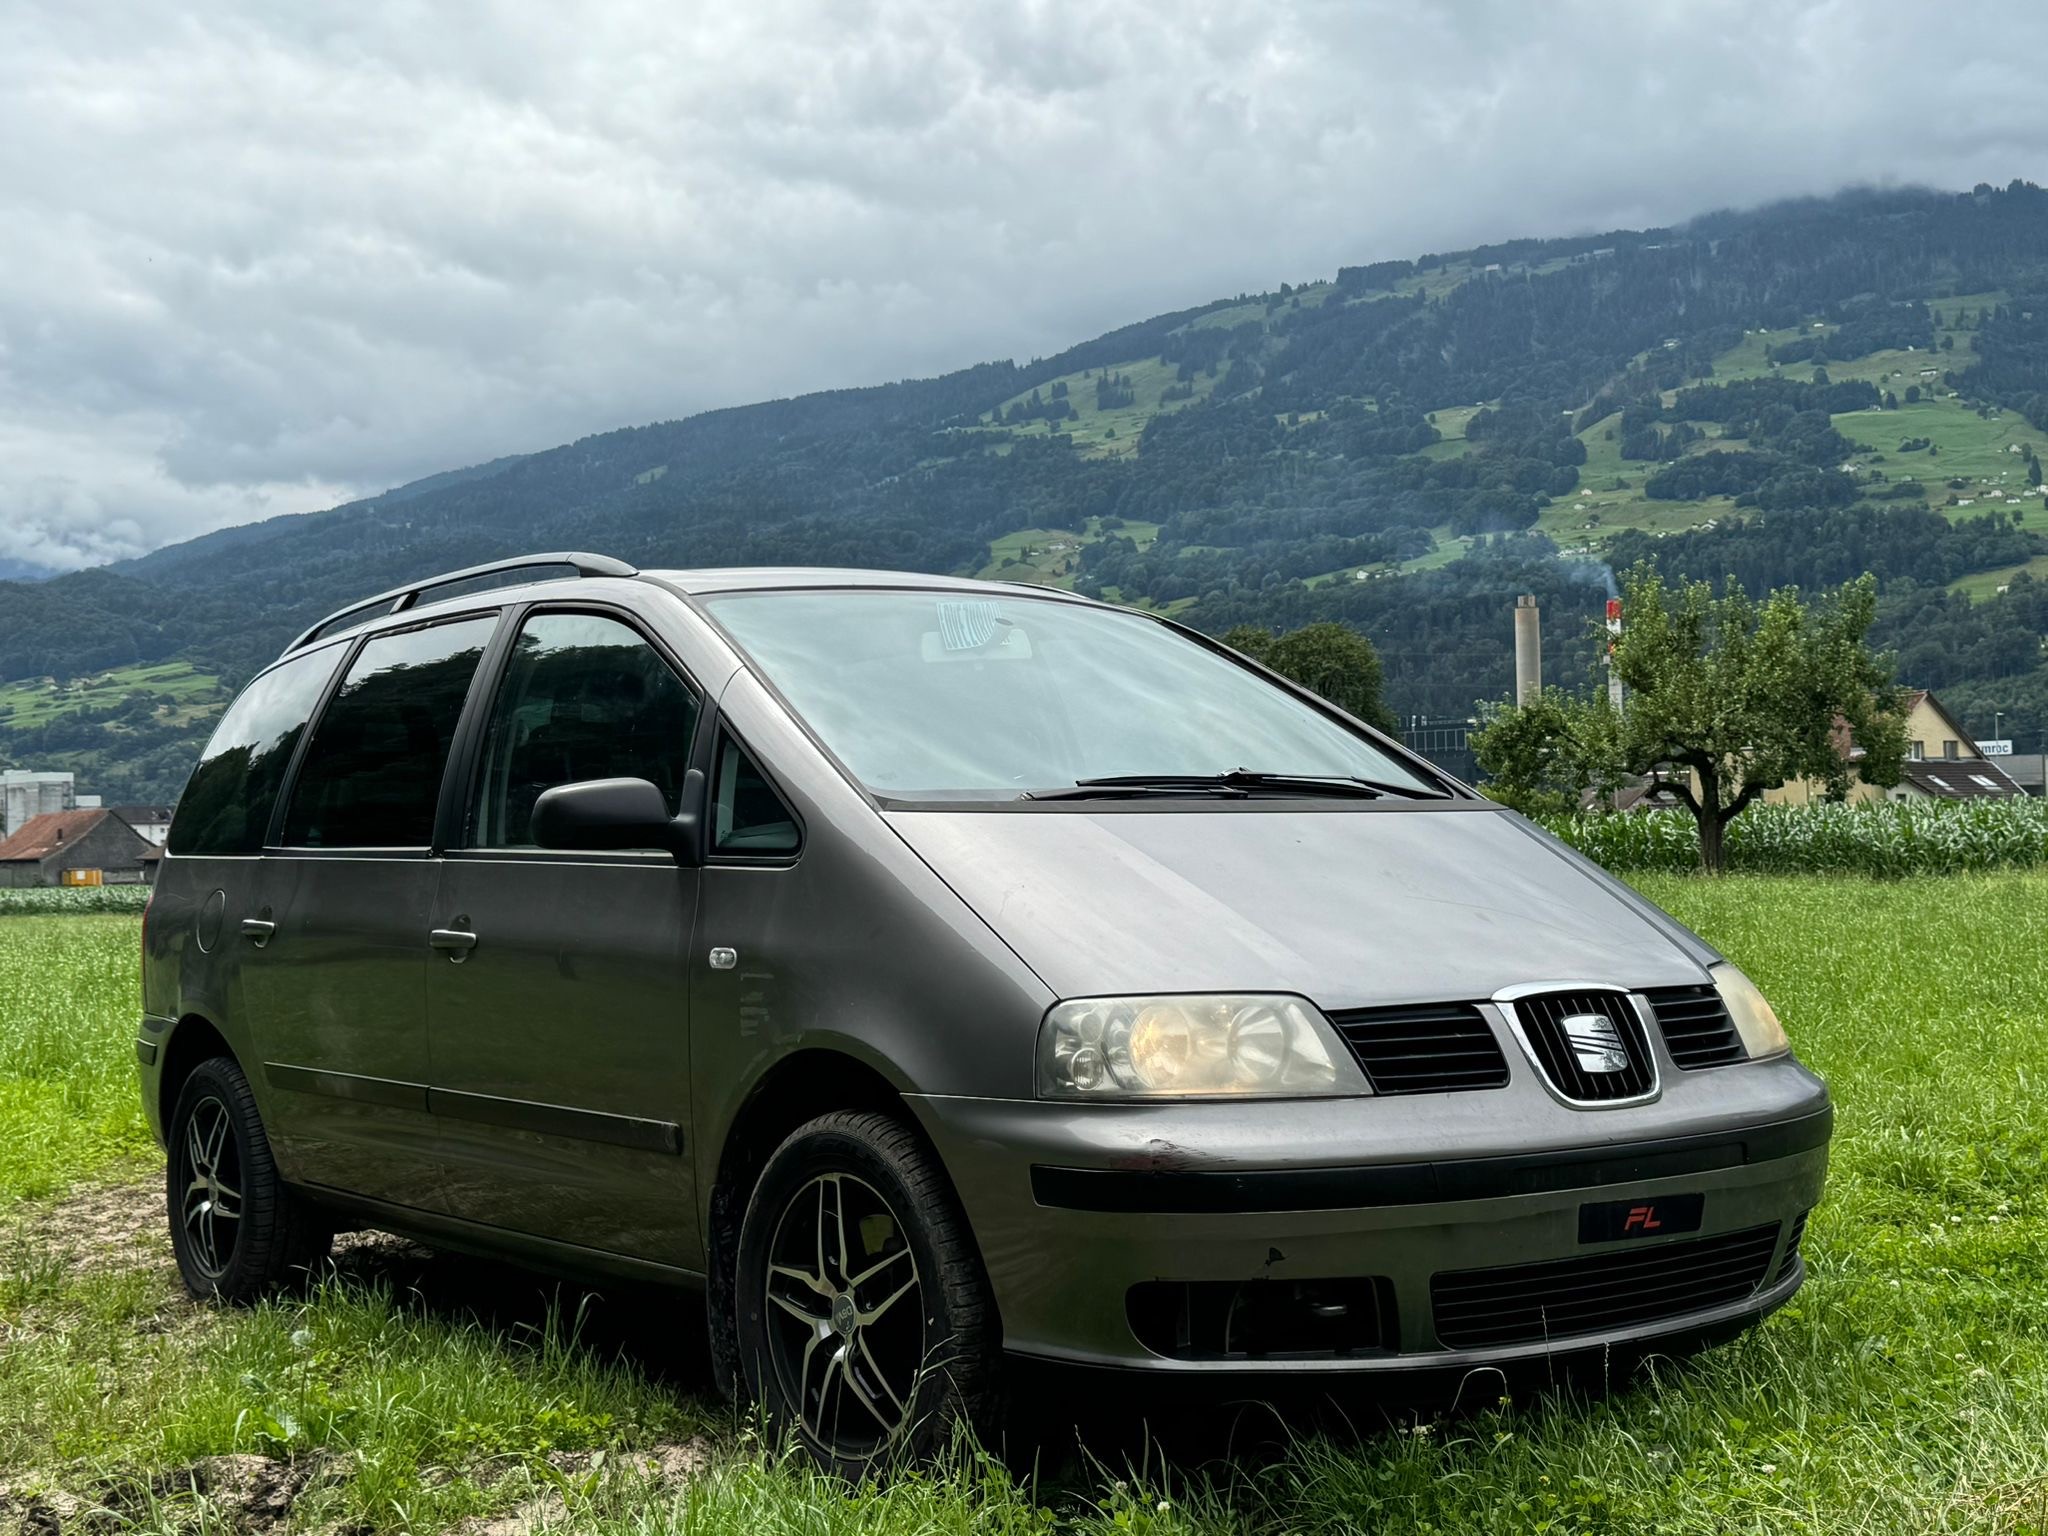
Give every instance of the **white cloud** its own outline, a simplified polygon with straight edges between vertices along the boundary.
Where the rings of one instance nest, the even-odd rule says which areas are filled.
[[[1731,0],[1687,5],[1126,0],[1120,5],[874,3],[350,5],[134,7],[107,0],[15,0],[0,16],[0,555],[64,567],[117,557],[229,522],[324,505],[446,467],[718,405],[1041,353],[1150,313],[1363,260],[1528,234],[1669,221],[1703,209],[1870,180],[1962,185],[2048,170],[2048,96],[2028,71],[2048,50],[2048,14],[2007,6],[1949,5],[1941,35],[1970,41],[1930,52],[1923,11],[1862,3]]]

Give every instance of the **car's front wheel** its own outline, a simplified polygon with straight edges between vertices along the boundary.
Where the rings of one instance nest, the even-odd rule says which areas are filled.
[[[769,1159],[750,1201],[739,1242],[736,1309],[745,1386],[777,1423],[792,1429],[822,1465],[856,1478],[898,1458],[916,1460],[938,1448],[956,1425],[987,1433],[996,1410],[996,1320],[980,1258],[943,1172],[916,1136],[895,1119],[869,1112],[839,1112],[814,1119],[789,1136]]]
[[[167,1130],[167,1205],[174,1252],[185,1286],[196,1298],[249,1301],[271,1290],[325,1254],[332,1236],[320,1213],[281,1182],[247,1078],[232,1058],[220,1055],[198,1064],[181,1087]]]

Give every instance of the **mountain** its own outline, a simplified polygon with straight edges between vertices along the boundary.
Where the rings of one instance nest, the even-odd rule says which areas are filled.
[[[93,788],[130,800],[174,794],[212,712],[296,630],[354,597],[438,570],[524,550],[587,547],[647,565],[807,562],[959,571],[1054,583],[1168,611],[1205,629],[1343,619],[1380,646],[1390,702],[1400,714],[1458,721],[1509,684],[1507,603],[1530,591],[1545,605],[1549,680],[1580,683],[1594,661],[1590,630],[1618,565],[1648,558],[1676,573],[1810,586],[1873,568],[1885,583],[1884,632],[1911,683],[1935,687],[1987,735],[1996,708],[2024,740],[2048,723],[2048,670],[2041,662],[2048,538],[2038,450],[2048,442],[2048,192],[2020,181],[1999,190],[1862,192],[1704,216],[1678,228],[1523,241],[1340,269],[1332,278],[1158,316],[1032,363],[992,362],[941,377],[803,396],[629,429],[428,479],[330,510],[221,531],[112,567],[35,582],[0,582],[0,761],[76,767]]]

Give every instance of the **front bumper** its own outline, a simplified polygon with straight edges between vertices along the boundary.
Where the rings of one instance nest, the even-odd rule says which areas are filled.
[[[1796,1291],[1804,1271],[1792,1249],[1799,1220],[1821,1199],[1832,1114],[1824,1085],[1789,1058],[1668,1077],[1659,1102],[1592,1112],[1513,1092],[1313,1101],[1102,1105],[927,1097],[912,1101],[952,1175],[981,1248],[1011,1352],[1054,1360],[1170,1373],[1389,1372],[1467,1368],[1721,1329],[1764,1315]],[[1672,1305],[1647,1317],[1640,1304],[1544,1338],[1449,1348],[1440,1336],[1434,1299],[1438,1278],[1720,1239],[1736,1243],[1742,1233],[1759,1255],[1757,1284],[1738,1296],[1706,1289],[1702,1306],[1667,1274]],[[1126,1300],[1144,1282],[1341,1281],[1377,1276],[1392,1304],[1384,1351],[1246,1356],[1165,1354],[1140,1342]],[[1704,1197],[1695,1232],[1582,1244],[1580,1207],[1609,1200],[1653,1201],[1678,1194]],[[1627,1281],[1596,1280],[1602,1294],[1627,1294]]]

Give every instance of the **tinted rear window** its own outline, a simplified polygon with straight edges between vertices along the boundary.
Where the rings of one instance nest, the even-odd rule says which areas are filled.
[[[345,647],[330,647],[283,663],[255,679],[234,702],[217,727],[181,797],[168,836],[168,849],[175,854],[246,854],[261,849],[280,786],[295,747]]]
[[[286,846],[416,848],[430,844],[444,765],[462,706],[496,621],[495,615],[373,638],[364,645],[318,725],[293,792],[281,839]]]

